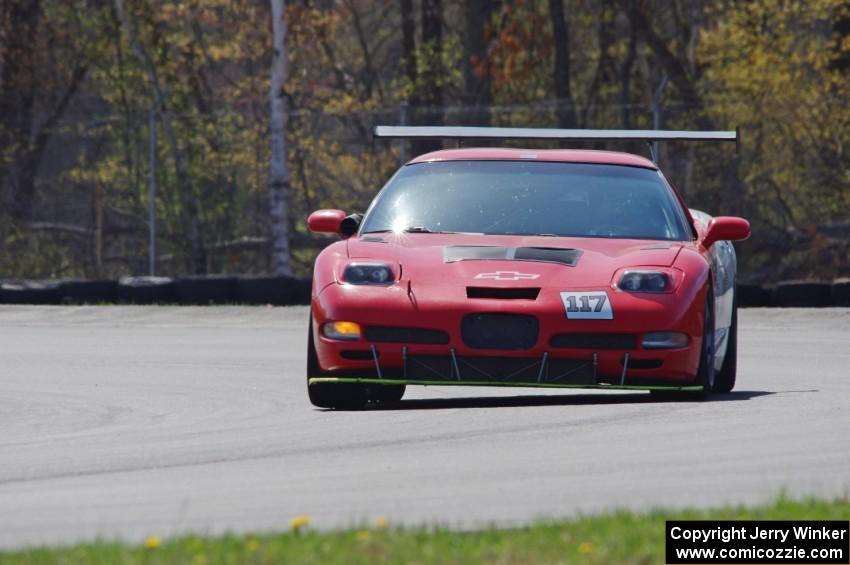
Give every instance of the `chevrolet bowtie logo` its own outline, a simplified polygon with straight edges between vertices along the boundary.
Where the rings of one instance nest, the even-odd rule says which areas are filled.
[[[540,277],[540,274],[522,273],[514,271],[497,271],[490,273],[479,273],[473,278],[478,279],[489,279],[501,281],[507,281],[530,280],[536,279]]]

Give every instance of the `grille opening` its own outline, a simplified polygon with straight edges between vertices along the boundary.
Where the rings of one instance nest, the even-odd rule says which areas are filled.
[[[445,332],[440,330],[416,328],[373,326],[369,326],[364,329],[364,335],[367,340],[373,342],[402,343],[439,344],[449,344],[449,335]]]
[[[602,333],[564,333],[554,335],[550,340],[550,346],[555,348],[596,349],[606,350],[609,349],[625,349],[632,350],[637,348],[637,337],[632,334]]]
[[[467,297],[473,299],[503,299],[507,300],[518,299],[536,300],[541,289],[538,287],[505,287],[501,288],[489,287],[467,287]]]
[[[373,360],[373,356],[371,351],[344,350],[340,354],[342,358],[350,360],[357,360],[361,361],[366,360]],[[380,358],[380,353],[376,352],[378,357]]]
[[[533,348],[537,341],[539,333],[539,323],[537,318],[529,315],[502,313],[481,313],[466,315],[462,320],[461,326],[462,338],[465,345],[472,348],[485,349],[516,350],[527,350]]]
[[[639,359],[629,358],[628,365],[628,369],[656,369],[661,367],[663,363],[663,359]],[[621,367],[623,363],[621,359]]]

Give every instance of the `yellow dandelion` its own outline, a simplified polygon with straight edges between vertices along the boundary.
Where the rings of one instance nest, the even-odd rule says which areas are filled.
[[[246,541],[246,548],[248,552],[254,552],[258,550],[260,546],[258,540],[251,538]]]
[[[192,564],[195,565],[207,565],[208,561],[209,561],[206,555],[204,554],[195,554],[192,559]]]
[[[588,542],[584,542],[579,545],[579,552],[583,554],[587,554],[592,552],[594,548],[593,544],[592,544]]]
[[[379,529],[386,529],[388,526],[388,521],[386,517],[380,516],[375,521],[375,527]]]
[[[310,524],[310,518],[305,515],[294,516],[290,521],[290,527],[297,532]]]
[[[359,541],[367,541],[372,538],[371,537],[371,532],[367,530],[360,530],[356,532],[356,539]]]
[[[155,549],[161,547],[161,539],[157,536],[152,535],[146,538],[144,542],[144,546],[149,549]]]

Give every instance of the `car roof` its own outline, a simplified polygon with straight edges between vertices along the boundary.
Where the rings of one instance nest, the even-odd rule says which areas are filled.
[[[657,170],[657,166],[651,161],[643,157],[633,154],[621,152],[594,150],[556,149],[486,148],[461,148],[436,151],[420,155],[407,163],[411,164],[430,162],[464,160],[531,160],[554,162],[587,163],[632,166]]]

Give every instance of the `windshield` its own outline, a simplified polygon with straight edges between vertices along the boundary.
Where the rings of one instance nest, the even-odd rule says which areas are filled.
[[[507,235],[538,235],[680,240],[687,239],[684,216],[677,201],[656,170],[616,165],[529,161],[445,161],[406,165],[390,182],[378,196],[363,223],[361,233],[388,231],[401,232],[456,232]]]

